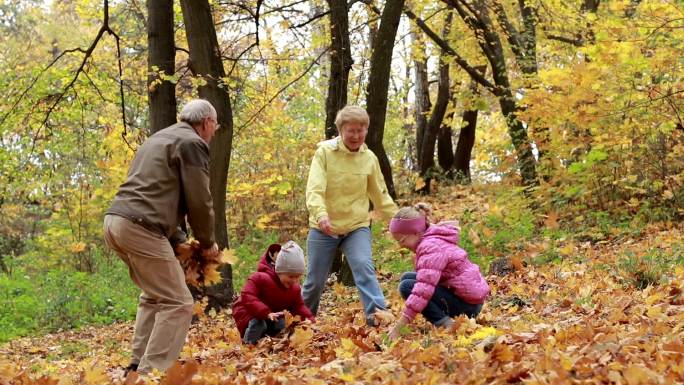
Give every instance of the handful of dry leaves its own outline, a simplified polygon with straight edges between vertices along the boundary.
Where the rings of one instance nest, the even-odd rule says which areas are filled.
[[[218,269],[221,264],[225,263],[234,264],[234,255],[232,250],[224,249],[216,258],[208,258],[203,255],[201,247],[198,240],[190,239],[184,243],[178,244],[175,249],[175,253],[185,273],[185,277],[186,283],[195,287],[199,287],[210,286],[221,282],[221,275]]]

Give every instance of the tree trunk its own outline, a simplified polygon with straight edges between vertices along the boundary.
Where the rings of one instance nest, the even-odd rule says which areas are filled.
[[[326,109],[325,138],[330,139],[338,134],[337,129],[334,123],[337,112],[347,104],[348,78],[353,63],[350,51],[350,46],[348,22],[348,9],[346,0],[328,0],[330,11],[330,32],[331,42],[330,65],[330,75],[328,83],[328,92],[326,102]],[[340,282],[347,286],[353,286],[354,282],[351,270],[347,261],[342,255],[341,250],[338,249],[330,272],[336,273]]]
[[[446,59],[446,52],[442,51],[439,60],[439,73],[437,97],[433,111],[427,124],[420,150],[421,156],[419,159],[420,171],[420,175],[426,183],[420,192],[430,194],[430,183],[433,176],[435,166],[434,159],[435,146],[450,99],[450,88],[449,65]],[[448,12],[445,21],[442,33],[443,38],[447,38],[453,17],[451,12]]]
[[[420,165],[422,157],[422,145],[427,127],[427,116],[430,112],[431,106],[429,91],[429,83],[427,67],[427,59],[424,47],[424,42],[419,36],[418,32],[414,31],[411,33],[412,39],[412,49],[414,58],[414,68],[415,80],[414,93],[415,97],[414,108],[414,115],[416,134],[416,159]]]
[[[198,88],[199,96],[209,101],[216,108],[219,122],[222,126],[216,133],[211,143],[210,150],[210,184],[216,221],[214,229],[216,240],[220,249],[227,248],[229,244],[228,240],[226,216],[226,194],[227,176],[232,146],[233,126],[233,118],[227,83],[223,83],[225,72],[222,62],[210,6],[207,0],[181,0],[181,4],[190,54],[190,66],[194,74],[203,78],[207,83]],[[228,263],[221,266],[222,283],[206,288],[205,294],[209,297],[209,304],[211,308],[221,308],[229,306],[233,298],[232,269]]]
[[[441,54],[439,62],[439,74],[437,99],[433,110],[427,125],[425,134],[423,139],[421,152],[422,156],[419,162],[420,166],[420,175],[426,183],[421,192],[428,194],[430,193],[430,182],[433,176],[435,163],[434,158],[436,140],[449,102],[450,96],[449,64],[445,60],[444,54]]]
[[[452,98],[452,109],[445,116],[441,125],[437,139],[437,151],[438,163],[444,174],[447,178],[451,179],[453,178],[454,156],[454,152],[452,140],[452,130],[451,125],[453,124],[454,110],[456,103]]]
[[[349,73],[353,63],[350,51],[350,46],[348,20],[348,12],[346,0],[328,0],[328,4],[330,9],[330,30],[331,42],[330,65],[330,75],[328,85],[328,93],[326,101],[325,139],[330,139],[337,135],[337,130],[334,122],[337,112],[347,104],[347,93]]]
[[[490,18],[485,0],[478,0],[475,5],[476,14],[470,14],[462,4],[465,0],[444,0],[456,9],[461,17],[475,33],[482,51],[487,58],[491,66],[495,83],[500,90],[497,95],[502,113],[505,117],[512,143],[517,156],[517,163],[522,179],[522,183],[527,186],[537,185],[536,162],[526,128],[517,118],[518,106],[512,92],[507,70],[507,65],[502,44]]]
[[[470,164],[472,153],[472,149],[474,145],[477,122],[478,111],[475,107],[471,109],[464,111],[456,151],[454,155],[455,160],[454,169],[454,175],[457,183],[464,184],[470,184],[472,180],[471,177]],[[473,80],[470,85],[473,96],[478,95],[478,83]],[[484,75],[486,70],[486,66],[480,66],[475,68]]]
[[[147,29],[148,37],[148,94],[149,116],[149,135],[176,123],[177,105],[175,94],[175,84],[163,78],[163,75],[172,76],[175,72],[175,53],[174,30],[173,0],[147,0],[148,14]]]
[[[370,117],[370,124],[366,141],[368,146],[378,158],[388,191],[392,197],[396,199],[396,194],[393,181],[391,166],[383,145],[384,128],[386,113],[389,82],[393,47],[402,11],[405,0],[387,1],[382,13],[380,25],[373,45],[367,94],[367,110]]]

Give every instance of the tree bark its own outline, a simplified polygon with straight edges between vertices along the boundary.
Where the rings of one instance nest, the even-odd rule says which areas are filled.
[[[444,174],[447,178],[451,179],[453,178],[454,156],[454,152],[452,140],[452,131],[451,124],[453,124],[454,110],[456,102],[452,97],[452,104],[453,108],[446,114],[442,122],[437,139],[437,151],[438,163]]]
[[[396,199],[396,194],[393,181],[391,166],[383,145],[384,128],[386,115],[387,101],[392,55],[396,34],[405,0],[387,1],[382,13],[380,25],[374,42],[370,68],[369,83],[367,89],[367,110],[370,117],[370,124],[365,142],[378,158],[380,165],[389,194]]]
[[[415,79],[414,94],[415,101],[414,104],[414,115],[416,134],[416,158],[419,165],[422,158],[422,145],[427,127],[427,116],[430,112],[431,106],[429,91],[429,83],[427,67],[427,60],[424,46],[424,42],[419,36],[419,32],[413,31],[411,34],[413,42],[414,70]]]
[[[440,55],[439,68],[438,93],[433,111],[427,124],[426,131],[423,139],[421,153],[422,156],[419,162],[420,166],[420,176],[425,180],[425,185],[420,192],[430,194],[430,182],[433,176],[435,164],[434,160],[436,140],[449,102],[450,96],[449,64],[445,60],[444,54]]]
[[[435,164],[434,160],[435,146],[437,139],[450,99],[450,90],[449,63],[445,60],[447,53],[442,50],[439,60],[439,73],[437,97],[434,108],[427,123],[420,150],[421,156],[419,159],[420,169],[420,175],[426,183],[420,192],[429,194],[431,181],[434,172]],[[453,15],[450,11],[446,17],[442,34],[445,39],[448,35]]]
[[[226,195],[227,175],[232,147],[233,123],[231,104],[228,92],[228,86],[223,81],[225,70],[222,63],[213,19],[210,6],[207,0],[181,0],[181,4],[190,54],[190,66],[194,74],[203,78],[207,83],[197,88],[199,96],[209,101],[216,109],[221,128],[216,133],[211,143],[210,150],[210,187],[212,195],[215,215],[215,237],[220,249],[227,248],[229,244],[227,231],[226,210]],[[233,298],[232,269],[228,263],[221,266],[222,283],[206,288],[205,294],[209,297],[209,307],[214,308],[221,308],[229,306]]]
[[[462,122],[455,154],[454,175],[457,182],[461,184],[470,184],[472,180],[471,177],[470,164],[472,153],[472,149],[474,145],[477,122],[478,111],[475,107],[471,109],[464,111],[462,118]],[[470,87],[473,95],[478,95],[478,83],[472,79]],[[476,68],[484,75],[487,66],[481,66]]]
[[[513,94],[508,76],[508,70],[503,48],[501,41],[490,19],[488,9],[484,0],[478,0],[474,6],[462,0],[443,0],[455,8],[461,17],[476,35],[482,51],[487,58],[492,68],[493,77],[499,91],[497,95],[500,106],[508,127],[508,132],[517,156],[517,165],[524,185],[532,186],[537,184],[536,162],[526,128],[517,117],[519,108]]]
[[[348,78],[353,63],[350,51],[350,47],[348,17],[348,9],[346,0],[328,0],[328,4],[330,9],[330,31],[331,41],[330,64],[330,75],[328,85],[328,93],[326,101],[325,139],[330,139],[337,135],[337,130],[334,122],[337,112],[347,104]]]
[[[169,76],[175,74],[175,53],[174,30],[173,0],[147,0],[148,14],[147,29],[148,37],[148,77],[149,135],[176,123],[177,105],[175,94],[175,84],[163,78],[163,74]]]
[[[326,102],[325,138],[329,139],[334,137],[339,133],[334,123],[337,112],[347,104],[348,78],[353,63],[350,51],[348,16],[348,8],[346,0],[327,0],[330,11],[330,35],[331,41],[330,64],[330,76],[328,82],[328,92]],[[354,282],[352,272],[347,261],[342,255],[341,250],[337,249],[330,272],[336,273],[340,282],[347,286],[353,286]]]

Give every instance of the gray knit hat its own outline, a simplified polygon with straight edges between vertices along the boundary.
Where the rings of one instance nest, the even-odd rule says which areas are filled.
[[[304,253],[300,246],[293,241],[289,241],[282,245],[282,246],[275,263],[275,271],[278,273],[289,273],[304,274],[306,271],[305,266]]]

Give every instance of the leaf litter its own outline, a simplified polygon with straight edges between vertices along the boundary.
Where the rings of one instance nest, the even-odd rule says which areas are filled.
[[[164,375],[156,372],[148,376],[124,375],[123,369],[130,360],[129,343],[134,329],[131,322],[15,340],[0,346],[0,384],[215,384],[510,384],[610,384],[627,385],[684,383],[684,268],[672,266],[667,282],[641,289],[626,283],[615,267],[620,255],[657,246],[665,250],[681,240],[682,225],[653,227],[640,239],[567,247],[569,256],[558,263],[538,265],[515,262],[511,273],[504,276],[491,275],[486,277],[493,291],[477,320],[458,318],[450,330],[436,329],[419,317],[397,342],[388,341],[387,334],[403,305],[391,274],[380,274],[381,284],[388,295],[389,311],[379,314],[377,327],[367,327],[355,289],[336,284],[324,294],[316,323],[302,322],[288,315],[286,331],[273,338],[264,338],[255,346],[242,345],[229,310],[201,316],[192,326],[180,360]],[[553,212],[546,221],[557,227],[557,216]],[[530,245],[530,253],[547,246]]]

